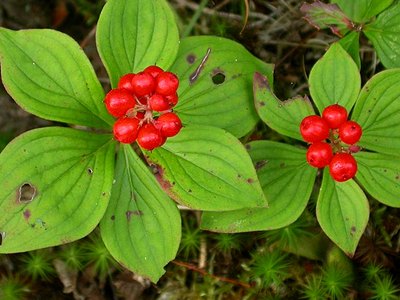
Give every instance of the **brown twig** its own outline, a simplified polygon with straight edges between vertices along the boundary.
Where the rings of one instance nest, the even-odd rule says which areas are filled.
[[[246,288],[251,288],[251,285],[246,283],[229,278],[220,276],[217,276],[209,273],[203,269],[201,269],[196,266],[195,265],[180,261],[176,260],[173,260],[172,263],[179,266],[187,268],[187,269],[195,271],[204,276],[208,276],[217,280],[229,283],[240,286]]]

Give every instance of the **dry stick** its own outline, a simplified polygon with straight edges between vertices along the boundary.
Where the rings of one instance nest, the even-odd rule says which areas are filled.
[[[95,35],[97,27],[97,25],[95,25],[85,37],[80,44],[80,45],[81,48],[85,48],[89,42]]]
[[[229,278],[214,275],[209,273],[203,269],[201,269],[192,264],[187,263],[180,261],[174,260],[171,262],[176,265],[181,266],[199,273],[204,276],[208,276],[212,278],[216,279],[220,281],[226,282],[246,288],[251,288],[251,285],[246,283],[242,282]]]
[[[243,20],[243,16],[231,13],[217,11],[214,9],[212,9],[205,7],[202,12],[205,14],[210,15],[217,15],[221,17],[234,20],[241,21]],[[189,2],[185,0],[175,0],[175,1],[178,5],[182,7],[186,7],[192,10],[194,10],[198,9],[199,5],[195,3]],[[267,15],[261,13],[255,12],[249,12],[249,17],[265,21],[268,21],[272,19]]]
[[[242,28],[239,34],[239,35],[243,35],[242,34],[245,29],[248,22],[250,8],[249,6],[249,2],[248,0],[244,0],[245,6],[245,12],[244,23]]]
[[[225,0],[221,2],[222,3],[217,4],[212,8],[215,10],[219,10],[229,3],[231,0]]]
[[[198,263],[198,267],[199,269],[203,269],[206,267],[207,261],[207,241],[205,237],[201,235],[200,240],[200,247]],[[195,214],[197,222],[197,224],[200,224],[201,222],[201,215],[200,211],[196,211]]]

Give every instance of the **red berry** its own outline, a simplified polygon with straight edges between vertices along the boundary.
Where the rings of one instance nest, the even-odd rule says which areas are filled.
[[[107,109],[110,114],[118,118],[124,116],[128,110],[134,107],[136,103],[135,100],[134,96],[127,90],[123,89],[111,89],[107,94],[104,101]]]
[[[339,182],[343,182],[348,180],[354,177],[357,171],[357,163],[353,156],[351,154],[347,153],[338,153],[333,156],[333,157],[329,165],[329,170],[331,175],[333,179]]]
[[[178,102],[178,96],[176,92],[175,94],[167,95],[166,98],[170,106],[171,107],[175,106]]]
[[[147,150],[152,150],[155,148],[159,147],[164,143],[166,139],[162,135],[160,131],[151,123],[149,123],[142,126],[139,131],[137,139],[138,144],[143,148]]]
[[[170,72],[165,72],[160,74],[159,74],[156,79],[157,83],[156,88],[156,93],[166,96],[175,94],[178,88],[179,84],[179,80],[176,75]]]
[[[324,140],[328,138],[330,130],[327,122],[319,116],[315,115],[310,115],[312,116],[308,116],[303,119],[300,125],[300,132],[304,140],[308,142],[312,143]]]
[[[139,97],[154,93],[154,91],[156,86],[156,82],[152,75],[148,73],[144,72],[140,72],[140,73],[135,74],[133,78],[132,79],[132,84],[134,91],[135,94]]]
[[[347,121],[339,127],[339,137],[341,140],[343,142],[350,145],[357,143],[360,139],[362,134],[362,129],[360,125],[354,121]]]
[[[333,129],[339,128],[340,125],[347,121],[348,114],[346,108],[338,104],[334,104],[325,108],[322,113],[322,118],[326,120],[330,128]]]
[[[131,73],[130,73],[123,75],[119,80],[118,84],[118,88],[121,89],[125,89],[132,93],[134,93],[134,90],[132,84],[132,80],[135,74]]]
[[[136,139],[138,134],[139,128],[139,123],[140,121],[136,118],[120,118],[114,123],[113,130],[114,135],[115,139],[122,143],[124,143],[128,144],[133,143]]]
[[[147,67],[142,71],[150,74],[155,78],[160,74],[164,72],[160,67],[153,65]]]
[[[325,142],[317,142],[312,144],[311,144],[308,149],[306,155],[307,162],[312,166],[318,168],[322,168],[328,165],[333,157],[333,153],[331,145]]]
[[[182,127],[182,124],[180,119],[176,114],[171,112],[169,112],[162,114],[155,122],[155,126],[159,129],[162,135],[166,137],[170,137],[174,136],[179,132]]]
[[[154,94],[148,99],[148,103],[151,109],[154,111],[161,112],[170,109],[170,107],[169,103],[166,98],[162,95],[158,94]]]

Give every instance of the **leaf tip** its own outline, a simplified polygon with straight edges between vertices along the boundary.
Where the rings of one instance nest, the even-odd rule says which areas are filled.
[[[267,78],[260,73],[259,72],[255,72],[253,79],[253,85],[254,91],[258,90],[259,89],[264,89],[271,90],[271,88]]]

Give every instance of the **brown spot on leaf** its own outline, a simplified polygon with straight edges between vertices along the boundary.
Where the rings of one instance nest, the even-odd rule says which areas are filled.
[[[231,77],[233,80],[242,76],[242,75],[243,74],[240,73],[232,75],[232,77]]]
[[[261,107],[265,106],[265,102],[264,101],[260,101],[259,100],[258,105]]]
[[[128,210],[127,212],[126,210],[126,216],[129,223],[130,220],[132,215],[137,216],[142,216],[143,214],[143,212],[139,210],[132,211]]]
[[[284,168],[286,166],[285,162],[281,162],[279,166],[281,167],[279,168]]]
[[[255,168],[257,171],[264,167],[268,162],[267,160],[260,160],[262,161],[257,161],[255,164]]]
[[[248,178],[247,181],[250,185],[251,184],[255,182],[256,181],[252,178]]]
[[[112,215],[110,219],[113,221],[115,220],[115,215]]]
[[[189,64],[193,64],[195,62],[196,58],[197,57],[193,54],[188,54],[186,58],[186,60]]]
[[[23,211],[23,215],[24,217],[28,222],[28,218],[29,219],[31,215],[31,211],[28,209],[27,209]]]
[[[266,77],[265,77],[260,73],[256,72],[254,75],[253,80],[253,85],[254,91],[258,90],[259,89],[266,89],[271,90],[270,85]]]
[[[17,189],[16,194],[16,199],[18,203],[22,204],[26,204],[32,201],[35,197],[37,193],[37,191],[36,187],[29,183],[24,183]]]
[[[356,232],[356,228],[357,227],[353,226],[352,225],[350,235],[354,235]]]

